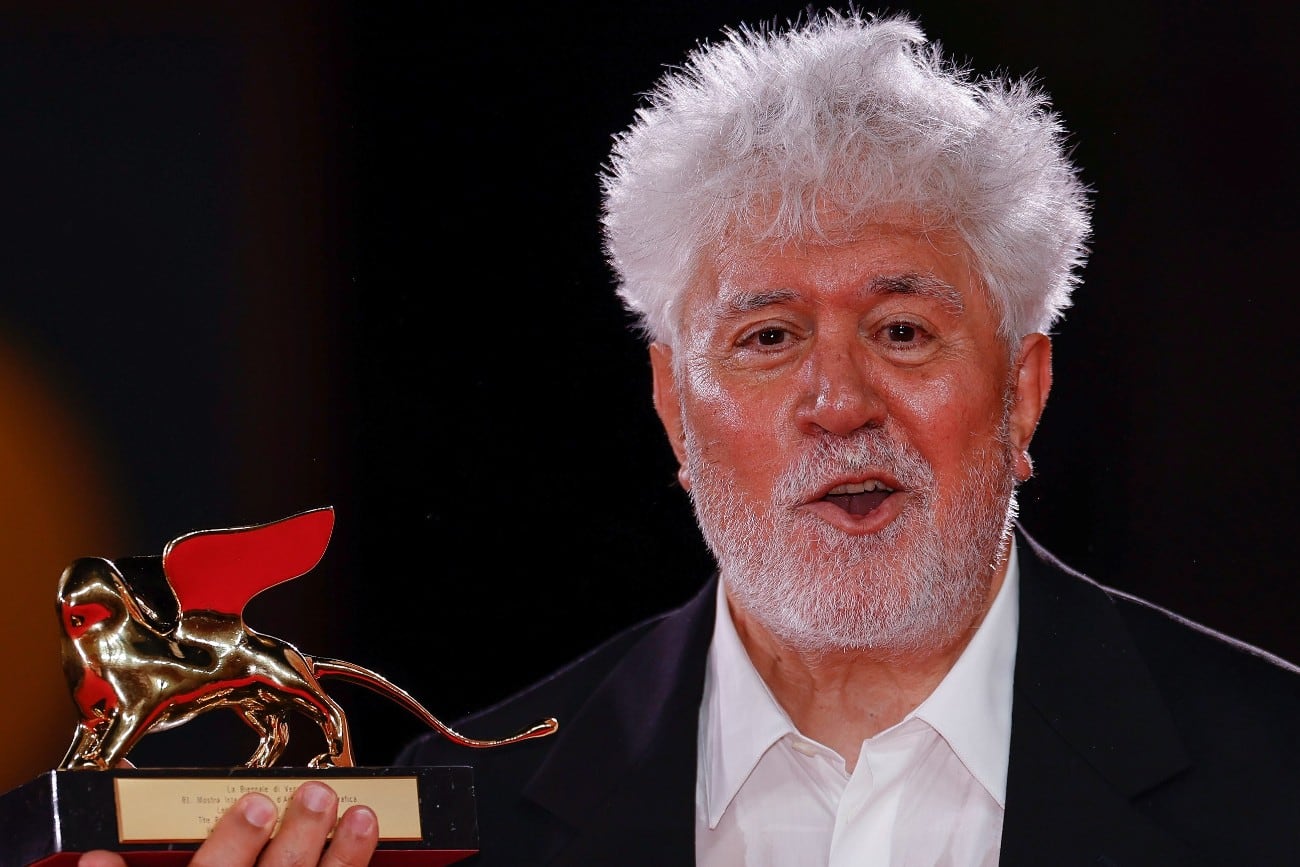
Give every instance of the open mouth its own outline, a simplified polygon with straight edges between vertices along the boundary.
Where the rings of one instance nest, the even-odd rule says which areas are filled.
[[[880,506],[896,491],[876,479],[867,481],[843,484],[833,488],[824,496],[824,500],[835,505],[852,515],[859,516],[868,514]]]

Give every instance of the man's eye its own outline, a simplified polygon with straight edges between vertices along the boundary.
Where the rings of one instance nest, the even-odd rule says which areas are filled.
[[[752,350],[779,349],[790,344],[792,337],[791,333],[787,328],[775,325],[755,329],[745,334],[738,342],[738,347],[746,348]]]
[[[888,325],[886,329],[886,335],[891,342],[900,343],[911,343],[916,341],[922,337],[920,330],[915,326],[909,323],[902,322],[899,322]]]

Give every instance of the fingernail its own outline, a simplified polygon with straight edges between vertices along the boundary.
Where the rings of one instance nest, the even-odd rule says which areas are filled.
[[[358,836],[366,836],[372,833],[377,826],[377,818],[371,809],[361,806],[350,810],[344,817],[346,826],[349,831]]]
[[[322,784],[314,783],[305,783],[300,788],[298,794],[301,803],[310,810],[317,813],[322,813],[333,807],[334,797],[331,791]]]
[[[246,821],[258,828],[266,828],[273,824],[277,816],[277,812],[273,803],[267,797],[253,794],[243,798],[241,804],[241,811]]]

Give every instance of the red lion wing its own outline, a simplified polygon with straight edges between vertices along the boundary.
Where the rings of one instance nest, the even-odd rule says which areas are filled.
[[[247,527],[192,532],[172,540],[163,551],[163,570],[177,597],[182,611],[206,610],[239,615],[254,596],[271,587],[300,576],[315,567],[324,556],[334,525],[333,507],[323,507],[264,524]]]

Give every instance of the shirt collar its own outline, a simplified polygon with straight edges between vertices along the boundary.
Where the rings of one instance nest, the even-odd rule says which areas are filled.
[[[1018,627],[1018,557],[1013,536],[1004,580],[984,620],[957,661],[932,693],[908,716],[922,719],[938,732],[976,780],[1004,808],[1010,740],[1013,680]]]
[[[1012,687],[1018,622],[1018,557],[1013,536],[1005,578],[985,618],[966,648],[933,693],[904,719],[919,718],[936,730],[974,777],[1002,807],[1005,799],[1011,720]],[[698,746],[700,799],[707,813],[710,828],[715,826],[765,751],[784,736],[799,733],[757,673],[740,640],[719,581],[714,631],[708,657],[700,716]]]

